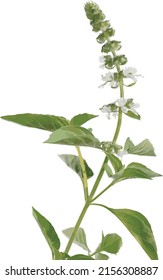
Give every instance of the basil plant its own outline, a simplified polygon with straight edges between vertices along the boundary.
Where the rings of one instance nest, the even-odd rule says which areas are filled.
[[[98,199],[106,194],[111,188],[125,180],[138,179],[152,179],[161,175],[139,162],[135,161],[131,162],[126,166],[123,164],[122,157],[129,155],[136,155],[142,157],[155,157],[154,147],[147,138],[140,143],[136,143],[128,136],[122,145],[118,140],[122,124],[122,120],[128,117],[140,121],[140,115],[138,111],[139,104],[135,103],[133,98],[125,98],[125,88],[134,86],[140,76],[135,68],[127,66],[127,57],[121,53],[121,41],[114,39],[115,31],[97,4],[93,2],[87,2],[84,7],[86,16],[90,23],[93,32],[97,34],[97,43],[101,45],[100,66],[105,72],[102,76],[102,80],[100,88],[109,87],[114,91],[119,89],[119,98],[115,100],[111,103],[105,104],[100,108],[101,113],[105,114],[108,121],[108,126],[112,118],[117,118],[115,130],[111,138],[100,141],[96,135],[89,129],[84,127],[85,123],[99,116],[89,113],[81,113],[69,119],[64,116],[36,114],[29,113],[3,116],[0,118],[25,126],[45,130],[50,132],[49,138],[44,142],[48,144],[74,146],[75,154],[63,154],[59,155],[60,159],[79,176],[83,190],[83,195],[84,205],[74,227],[64,229],[63,233],[68,239],[67,245],[65,249],[60,249],[61,245],[60,239],[53,225],[37,210],[33,206],[33,215],[45,238],[50,248],[53,260],[108,260],[110,254],[117,254],[122,246],[122,239],[118,234],[114,233],[102,234],[99,244],[92,250],[88,247],[85,230],[82,227],[82,221],[86,214],[88,209],[93,206],[100,207],[113,214],[126,228],[136,240],[151,260],[158,260],[157,247],[150,223],[144,215],[136,210],[128,209],[116,209],[112,208],[108,205],[98,203]],[[95,175],[82,154],[82,147],[87,147],[92,154],[96,148],[103,154],[104,159],[98,174]],[[82,248],[82,252],[80,250],[72,256],[70,248],[75,243]],[[107,174],[108,182],[102,190],[98,188],[102,178]],[[95,176],[94,185],[90,187],[89,180],[93,175]]]

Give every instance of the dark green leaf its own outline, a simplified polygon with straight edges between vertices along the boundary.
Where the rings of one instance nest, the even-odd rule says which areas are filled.
[[[67,259],[69,260],[95,260],[91,257],[86,255],[81,254],[77,254],[77,255],[72,256]]]
[[[79,157],[75,155],[65,154],[59,155],[59,157],[65,162],[68,167],[69,167],[79,175],[81,179],[83,179],[83,175],[82,170],[79,159]],[[87,163],[84,159],[84,162],[86,173],[88,179],[92,177],[93,176],[93,172],[87,164]]]
[[[24,126],[41,129],[49,131],[54,131],[58,129],[63,126],[67,126],[69,124],[68,120],[63,117],[60,117],[51,115],[33,114],[25,113],[27,114],[21,114],[5,116],[0,117],[5,120],[13,122]]]
[[[153,234],[150,223],[148,221],[145,216],[138,212],[133,210],[127,209],[113,209],[101,204],[93,204],[103,207],[113,213],[125,226],[137,241],[144,250],[149,257],[153,260],[157,260],[158,259],[156,243]]]
[[[51,249],[52,253],[52,259],[55,260],[62,260],[62,254],[54,247]]]
[[[97,249],[96,248],[96,253],[99,253],[105,251],[103,252],[113,253],[111,254],[116,254],[118,252],[122,245],[122,240],[120,236],[114,233],[112,234],[107,234],[106,236],[102,236],[102,240]]]
[[[79,228],[77,232],[73,242],[89,252],[90,252],[90,251],[87,244],[85,231],[84,230],[83,228]],[[75,228],[70,228],[63,230],[63,233],[67,236],[65,237],[70,238],[74,229]]]
[[[151,178],[156,177],[161,176],[161,175],[157,173],[146,167],[146,166],[136,162],[132,162],[134,163],[130,163],[125,169],[123,173],[120,178],[123,179],[138,178],[153,179]]]
[[[108,260],[109,258],[106,254],[98,253],[96,254],[95,255],[95,259],[98,260]]]
[[[124,147],[124,151],[125,149],[129,154],[133,154],[147,156],[155,156],[154,148],[150,141],[147,139],[146,139],[137,145],[134,145],[130,138],[128,137],[126,140]]]
[[[77,125],[79,126],[94,118],[98,117],[98,115],[94,115],[85,113],[81,114],[80,114],[73,117],[70,122],[71,125]]]
[[[62,127],[51,134],[49,138],[45,143],[59,144],[81,146],[92,147],[96,148],[100,148],[101,144],[99,140],[96,138],[94,136],[88,129],[78,126],[69,125],[69,126]]]
[[[35,209],[33,208],[32,207],[33,211],[33,215],[37,222],[48,244],[52,252],[53,259],[60,259],[61,256],[58,250],[59,250],[60,246],[60,241],[56,232],[54,228],[50,222]]]

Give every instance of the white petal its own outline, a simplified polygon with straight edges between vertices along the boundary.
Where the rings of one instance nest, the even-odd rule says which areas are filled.
[[[106,76],[103,75],[101,76],[103,81],[107,81],[108,82],[112,81],[114,77],[113,74],[114,73],[109,72],[104,75]]]
[[[110,107],[105,105],[104,105],[101,110],[102,113],[110,113],[111,111]]]
[[[127,113],[129,109],[127,107],[123,106],[121,106],[122,111],[125,113]]]
[[[99,59],[100,64],[101,63],[105,63],[105,57],[104,56],[100,56]]]
[[[113,117],[117,118],[116,117],[118,116],[118,112],[113,112]]]
[[[121,151],[118,151],[117,155],[122,158],[123,156],[128,154],[129,153],[125,150]]]
[[[136,68],[130,67],[126,67],[123,71],[124,76],[129,77],[129,75],[135,75],[137,71]]]
[[[127,101],[127,100],[123,98],[119,98],[121,99],[117,99],[116,102],[119,107],[121,107],[125,105]]]
[[[106,116],[110,121],[110,114],[109,112]]]
[[[133,110],[134,109],[139,107],[141,106],[137,103],[131,103],[130,105],[129,103],[129,108]]]

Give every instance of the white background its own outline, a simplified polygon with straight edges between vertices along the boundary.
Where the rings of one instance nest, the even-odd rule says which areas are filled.
[[[96,41],[96,35],[92,31],[83,9],[84,1],[44,1],[40,0],[16,1],[0,1],[0,116],[21,113],[32,113],[53,114],[70,118],[79,113],[86,113],[100,114],[99,108],[103,105],[116,100],[119,95],[118,90],[111,90],[107,85],[104,90],[97,87],[101,84],[101,74],[106,71],[99,69],[100,46]],[[43,144],[50,134],[44,131],[23,127],[0,120],[0,215],[1,220],[0,247],[0,257],[5,263],[10,264],[14,261],[20,263],[46,261],[51,258],[50,251],[42,234],[31,213],[32,205],[49,220],[54,226],[63,244],[61,250],[65,250],[67,240],[62,234],[62,229],[73,226],[81,210],[83,203],[83,196],[81,183],[77,175],[67,168],[57,155],[63,153],[76,153],[73,147]],[[135,161],[140,161],[155,171],[163,174],[162,159],[163,155],[162,140],[162,62],[162,29],[163,23],[161,1],[96,0],[116,31],[115,40],[121,40],[123,48],[120,52],[128,57],[128,66],[136,67],[138,71],[145,78],[140,78],[136,86],[126,90],[126,98],[132,98],[141,105],[139,111],[142,117],[141,121],[133,120],[124,116],[122,129],[117,143],[122,144],[129,135],[135,144],[147,138],[154,144],[157,157],[145,157],[129,156],[124,159],[124,163]],[[114,208],[130,208],[141,212],[150,220],[157,243],[159,256],[163,260],[162,241],[163,232],[162,219],[162,178],[157,178],[153,180],[128,180],[115,186],[98,201]],[[105,234],[115,232],[123,237],[123,246],[117,256],[111,256],[113,261],[140,262],[148,261],[148,257],[137,243],[118,220],[104,209],[92,207],[88,212],[82,224],[86,232],[89,246],[93,251],[100,241],[102,229]],[[97,119],[90,121],[85,127],[92,127],[95,135],[101,140],[111,140],[113,136],[116,120],[109,121],[103,114]],[[103,155],[94,149],[82,148],[84,157],[93,170],[97,174],[103,160]],[[107,176],[100,187],[106,187],[108,180]],[[76,253],[77,246],[73,246],[71,253]],[[90,189],[95,179],[95,176],[90,180]]]

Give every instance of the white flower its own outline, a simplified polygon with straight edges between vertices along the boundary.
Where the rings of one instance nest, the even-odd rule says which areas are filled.
[[[119,84],[117,80],[114,80],[114,74],[111,72],[110,72],[106,73],[106,74],[101,76],[103,81],[106,82],[98,87],[100,87],[100,88],[104,86],[105,84],[109,82],[111,87],[114,88],[118,87]]]
[[[105,68],[105,57],[103,55],[99,57],[99,62],[101,63],[100,68],[103,69]]]
[[[139,107],[141,106],[137,103],[130,103],[129,106],[129,110],[135,114],[138,114],[136,110],[134,109]]]
[[[110,82],[114,80],[114,76],[113,73],[109,72],[104,75],[106,76],[103,75],[101,76],[103,81],[108,82]]]
[[[118,116],[118,112],[117,111],[113,111],[111,110],[111,106],[107,105],[109,106],[104,105],[101,110],[102,113],[107,113],[106,117],[109,119],[110,119],[112,113],[112,116],[116,118]]]
[[[116,111],[114,112],[113,113],[113,117],[117,118],[116,117],[118,116],[118,112]]]
[[[127,113],[129,109],[125,106],[127,102],[127,99],[121,98],[119,99],[117,99],[116,104],[117,102],[117,106],[121,108],[124,113]]]
[[[134,83],[138,82],[137,81],[137,78],[135,78],[142,75],[136,74],[137,72],[136,68],[132,67],[126,67],[123,71],[123,75],[127,78],[131,79],[133,82]]]
[[[124,98],[119,98],[121,99],[117,99],[116,102],[119,107],[123,107],[127,102],[128,101]]]
[[[119,99],[117,99],[116,102],[117,106],[121,108],[124,113],[127,113],[129,111],[133,112],[133,113],[138,115],[137,111],[134,109],[137,108],[140,106],[138,103],[134,103],[131,101],[126,107],[126,105],[128,101],[127,99],[121,98]]]
[[[121,151],[118,151],[117,155],[122,159],[123,156],[128,154],[129,153],[125,150]]]
[[[103,55],[99,57],[99,62],[101,63],[105,63],[105,57]]]
[[[101,110],[102,113],[107,113],[107,115],[106,115],[108,119],[110,119],[111,109],[111,107],[109,106],[104,105]]]

